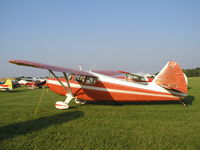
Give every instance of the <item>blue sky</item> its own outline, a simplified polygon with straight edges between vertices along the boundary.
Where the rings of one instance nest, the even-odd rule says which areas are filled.
[[[0,65],[0,77],[8,77],[25,75],[26,76],[35,76],[48,75],[47,71],[18,66],[7,63],[11,59],[17,59],[28,60],[61,66],[77,68],[77,64],[84,64],[90,66],[96,65],[95,69],[118,70],[123,70],[133,72],[141,72],[154,73],[160,71],[167,61],[172,60],[177,62],[184,68],[190,68],[199,67],[200,41],[200,0],[140,0],[136,1],[130,0],[76,0],[72,1],[62,0],[57,1],[53,0],[0,0],[0,50],[1,54]]]

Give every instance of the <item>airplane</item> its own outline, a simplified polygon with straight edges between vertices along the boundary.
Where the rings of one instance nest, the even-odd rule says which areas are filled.
[[[7,79],[5,83],[1,84],[0,85],[0,90],[6,91],[11,90],[13,89],[13,85],[11,80],[9,79]]]
[[[188,91],[187,88],[187,78],[183,72],[181,68],[177,63],[173,61],[169,61],[159,73],[152,81],[147,84],[141,84],[127,78],[126,79],[116,78],[116,76],[121,76],[123,73],[119,71],[95,70],[91,70],[87,71],[80,68],[80,70],[72,69],[51,65],[34,62],[30,61],[22,60],[10,60],[9,62],[14,64],[48,70],[53,76],[53,78],[48,78],[46,82],[47,86],[54,92],[58,94],[66,97],[65,101],[57,101],[54,106],[58,109],[69,109],[69,104],[73,99],[78,104],[84,104],[88,101],[104,101],[127,102],[138,102],[161,101],[175,101],[182,102],[182,99],[187,96]],[[54,72],[61,72],[64,76],[61,78],[57,77]]]

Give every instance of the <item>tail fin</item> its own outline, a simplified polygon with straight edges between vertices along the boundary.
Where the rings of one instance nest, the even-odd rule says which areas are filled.
[[[9,79],[8,78],[4,84],[5,85],[7,85],[8,89],[12,90],[13,86],[12,81]]]
[[[159,85],[167,89],[169,89],[176,90],[185,94],[187,94],[188,90],[187,89],[187,78],[181,68],[176,62],[170,61],[165,65],[165,66],[155,78],[153,81],[154,82],[158,85]]]

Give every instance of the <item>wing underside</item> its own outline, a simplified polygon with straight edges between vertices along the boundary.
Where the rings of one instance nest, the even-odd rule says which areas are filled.
[[[71,69],[69,68],[62,67],[51,65],[40,63],[30,61],[20,60],[10,60],[9,62],[14,64],[19,65],[31,67],[44,69],[58,72],[63,72],[77,74],[84,75],[93,76],[95,76],[90,73],[82,70]]]

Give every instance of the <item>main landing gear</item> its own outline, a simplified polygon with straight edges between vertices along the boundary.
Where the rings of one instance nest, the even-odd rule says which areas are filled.
[[[72,102],[70,101],[74,99],[77,104],[85,104],[86,102],[87,101],[79,100],[78,100],[76,96],[75,98],[72,94],[68,93],[66,94],[66,98],[64,102],[62,101],[58,101],[55,103],[55,107],[58,109],[62,110],[67,109],[69,109],[69,103]]]
[[[71,100],[76,99],[72,94],[68,93],[66,94],[66,98],[64,102],[62,101],[58,101],[55,103],[55,107],[58,109],[64,110],[62,109],[68,109],[69,107],[69,105],[67,104],[69,104]]]
[[[73,96],[72,89],[71,89],[67,74],[65,73],[67,72],[63,72],[63,74],[67,84],[67,86],[64,85],[63,82],[61,82],[59,78],[56,76],[52,70],[49,70],[49,71],[57,80],[60,84],[66,91],[67,92],[65,101],[64,102],[62,101],[58,101],[55,103],[55,107],[58,109],[62,109],[61,110],[65,109],[69,109],[69,103],[72,102],[70,101],[74,99],[77,104],[84,104],[87,102],[80,100],[78,100],[77,97]]]

